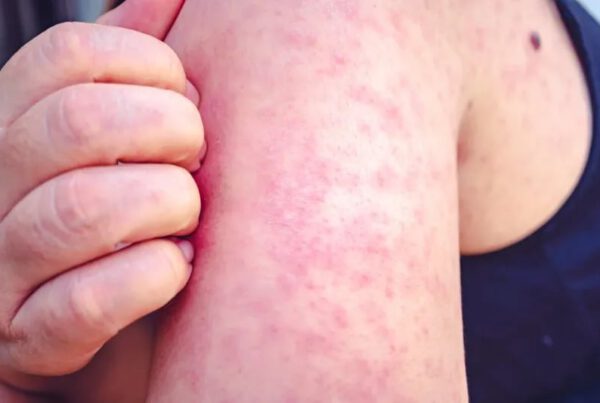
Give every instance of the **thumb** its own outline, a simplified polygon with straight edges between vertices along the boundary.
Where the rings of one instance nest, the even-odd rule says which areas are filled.
[[[122,27],[142,32],[163,40],[177,17],[185,0],[126,0],[123,4],[100,17],[97,22],[101,24]]]

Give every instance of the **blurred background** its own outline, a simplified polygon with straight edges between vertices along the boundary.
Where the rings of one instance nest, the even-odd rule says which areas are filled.
[[[2,66],[15,51],[26,42],[43,30],[59,22],[72,20],[87,21],[93,21],[108,8],[118,5],[124,0],[0,0],[0,66]],[[600,0],[578,0],[585,6],[600,20]]]
[[[93,21],[105,10],[122,2],[124,0],[0,0],[0,67],[7,61],[10,56],[23,44],[45,29],[57,23],[70,20]],[[600,0],[578,0],[583,4],[600,19]]]
[[[85,21],[93,21],[105,10],[114,5],[118,4],[123,1],[99,0],[0,0],[0,66],[4,65],[6,61],[18,48],[45,29],[60,22],[72,20]]]

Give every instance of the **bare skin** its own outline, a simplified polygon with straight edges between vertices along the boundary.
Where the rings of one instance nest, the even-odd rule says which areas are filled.
[[[362,2],[323,0],[308,2],[240,0],[234,4],[205,0],[188,0],[167,38],[202,97],[201,108],[211,153],[197,178],[204,197],[203,217],[195,239],[197,256],[190,284],[160,325],[148,401],[241,402],[456,402],[467,401],[462,344],[458,274],[458,253],[479,253],[499,249],[528,235],[552,216],[577,183],[589,149],[591,121],[585,83],[568,37],[552,3],[541,0],[516,4],[493,0],[475,2],[463,0]],[[531,42],[532,30],[539,35],[540,45]]]
[[[87,24],[62,24],[42,34],[19,51],[0,71],[0,232],[0,384],[4,384],[2,402],[20,401],[18,390],[59,396],[72,389],[83,390],[101,401],[138,401],[144,398],[153,331],[148,319],[132,324],[168,303],[184,286],[190,276],[194,245],[172,237],[190,234],[197,224],[201,200],[190,171],[198,170],[203,153],[203,127],[197,108],[198,93],[188,81],[177,55],[159,39],[170,26],[150,26],[147,32],[159,38],[118,27]],[[115,394],[103,381],[116,367],[129,371]],[[104,23],[128,26],[128,20],[115,14]],[[171,1],[171,19],[178,12],[180,6]],[[92,378],[97,388],[84,389]],[[145,28],[137,19],[137,30]]]
[[[206,0],[189,0],[167,40],[181,56],[191,78],[203,95],[202,109],[212,153],[198,179],[206,195],[206,211],[196,240],[199,256],[190,285],[161,330],[149,401],[249,402],[374,401],[460,402],[466,400],[461,341],[457,255],[495,250],[523,238],[548,219],[564,201],[578,181],[589,148],[590,130],[589,105],[582,73],[560,18],[550,1],[506,4],[500,1],[377,2],[372,8],[360,2],[322,1],[306,3],[241,1],[234,7]],[[537,30],[545,47],[536,49],[530,42],[531,29]],[[484,28],[489,15],[497,16],[496,27]]]
[[[148,402],[194,401],[207,402],[463,402],[467,400],[462,343],[458,267],[458,224],[456,148],[457,130],[467,100],[460,90],[467,77],[449,39],[454,37],[453,2],[440,0],[438,8],[429,11],[423,2],[358,2],[326,1],[304,2],[252,0],[229,2],[187,1],[167,40],[180,56],[192,82],[199,87],[210,151],[199,178],[205,201],[204,216],[196,238],[198,258],[190,285],[162,328]],[[435,32],[451,33],[448,40]]]
[[[468,88],[473,103],[464,116],[458,146],[459,164],[461,252],[469,254],[493,251],[517,242],[533,232],[549,219],[565,201],[579,180],[589,152],[591,136],[591,119],[589,95],[582,70],[567,32],[553,2],[538,0],[512,5],[499,1],[471,2],[469,7],[461,8],[464,51],[471,58],[473,66]],[[531,43],[532,32],[540,37],[540,49]]]

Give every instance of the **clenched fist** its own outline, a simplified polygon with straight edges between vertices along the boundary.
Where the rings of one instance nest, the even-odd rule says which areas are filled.
[[[0,71],[0,380],[18,387],[22,375],[53,376],[68,374],[83,368],[109,339],[138,319],[166,304],[181,290],[189,277],[193,252],[191,243],[174,238],[195,230],[201,203],[191,172],[199,168],[204,148],[202,123],[196,105],[199,95],[189,82],[175,53],[164,43],[150,35],[123,28],[93,24],[69,23],[53,27],[23,47]]]

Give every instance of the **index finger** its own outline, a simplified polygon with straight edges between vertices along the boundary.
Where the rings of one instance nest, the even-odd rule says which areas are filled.
[[[10,59],[0,72],[0,127],[8,125],[35,103],[56,90],[70,85],[93,82],[110,82],[151,86],[173,90],[185,94],[186,82],[185,72],[176,54],[168,45],[149,35],[123,28],[95,24],[73,23],[63,23],[49,29],[28,43]]]

